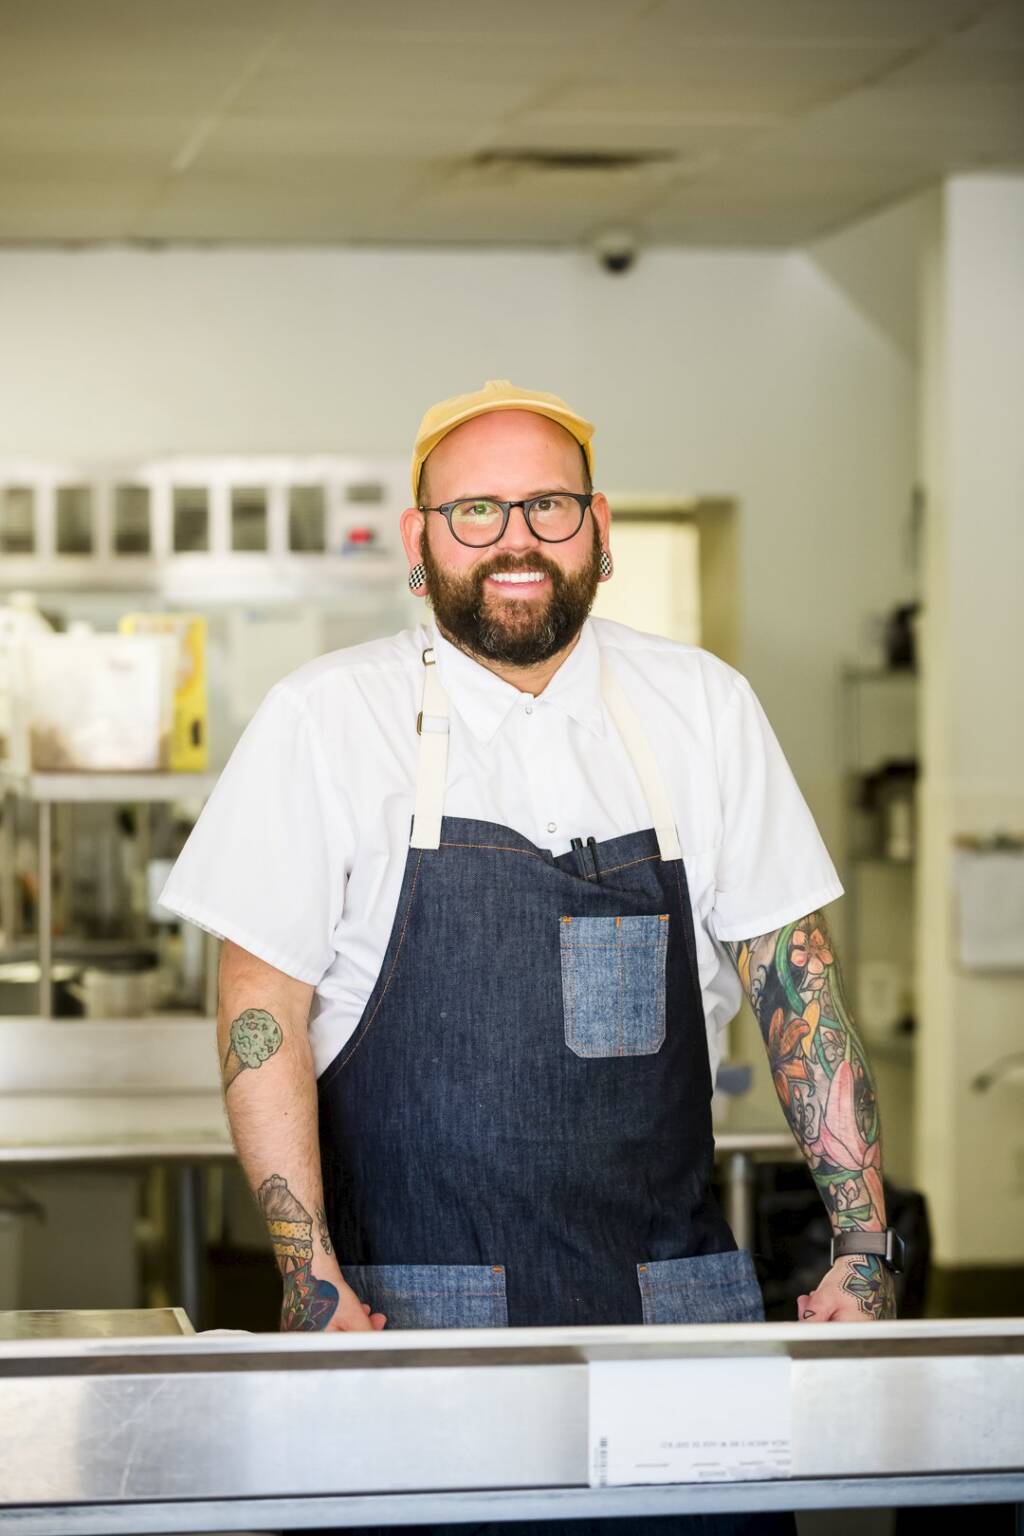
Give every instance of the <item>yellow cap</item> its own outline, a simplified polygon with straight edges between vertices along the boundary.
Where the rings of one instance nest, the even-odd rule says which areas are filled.
[[[507,380],[489,380],[480,390],[441,401],[426,412],[421,422],[415,443],[412,462],[412,485],[414,502],[418,497],[422,467],[427,456],[450,431],[470,419],[496,410],[526,410],[545,416],[562,426],[580,443],[585,455],[589,472],[593,472],[591,441],[594,430],[593,424],[573,411],[561,397],[540,391],[520,389]]]

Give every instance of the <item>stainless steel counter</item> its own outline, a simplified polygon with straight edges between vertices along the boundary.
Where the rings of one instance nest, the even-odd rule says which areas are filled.
[[[121,1310],[52,1310],[0,1311],[0,1341],[33,1340],[134,1339],[157,1336],[179,1337],[195,1333],[190,1320],[181,1308],[140,1309]]]
[[[933,1503],[1024,1500],[1024,1320],[810,1326],[795,1324],[644,1328],[470,1330],[343,1335],[261,1335],[125,1340],[48,1340],[0,1344],[0,1525],[30,1536],[55,1533],[286,1529],[323,1525],[378,1524]],[[587,1480],[588,1365],[601,1360],[757,1359],[787,1355],[792,1363],[793,1461],[791,1477],[767,1481],[592,1489]]]

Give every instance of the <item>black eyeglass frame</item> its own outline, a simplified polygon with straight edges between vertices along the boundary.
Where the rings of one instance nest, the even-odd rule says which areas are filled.
[[[587,511],[591,506],[594,492],[576,493],[564,491],[549,491],[524,500],[501,501],[491,497],[461,497],[454,501],[433,507],[418,507],[422,513],[435,512],[444,516],[452,537],[464,547],[485,548],[500,541],[507,528],[512,508],[519,507],[530,530],[539,541],[552,543],[565,542],[576,536],[582,526]],[[482,544],[471,544],[459,537],[452,526],[452,518],[455,507],[474,501],[482,501],[501,509],[503,517],[500,529],[494,537]],[[553,540],[537,531],[531,520],[530,510],[535,503],[548,499],[554,496],[567,496],[576,501],[579,507],[579,519],[573,532]]]

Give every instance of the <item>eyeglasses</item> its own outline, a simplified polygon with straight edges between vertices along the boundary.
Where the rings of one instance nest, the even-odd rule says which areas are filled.
[[[455,539],[462,544],[472,547],[484,547],[499,541],[507,527],[512,507],[520,507],[531,533],[544,542],[563,542],[573,537],[579,530],[592,500],[592,493],[553,492],[518,501],[500,501],[489,498],[469,498],[442,504],[436,507],[420,507],[421,512],[437,512],[444,516]]]

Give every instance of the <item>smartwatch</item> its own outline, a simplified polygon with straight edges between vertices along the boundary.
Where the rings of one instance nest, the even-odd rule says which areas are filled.
[[[891,1227],[881,1231],[868,1231],[852,1230],[833,1235],[831,1243],[831,1263],[834,1264],[839,1257],[847,1256],[874,1255],[880,1257],[890,1271],[895,1274],[902,1273],[905,1267],[906,1247],[904,1239]]]

